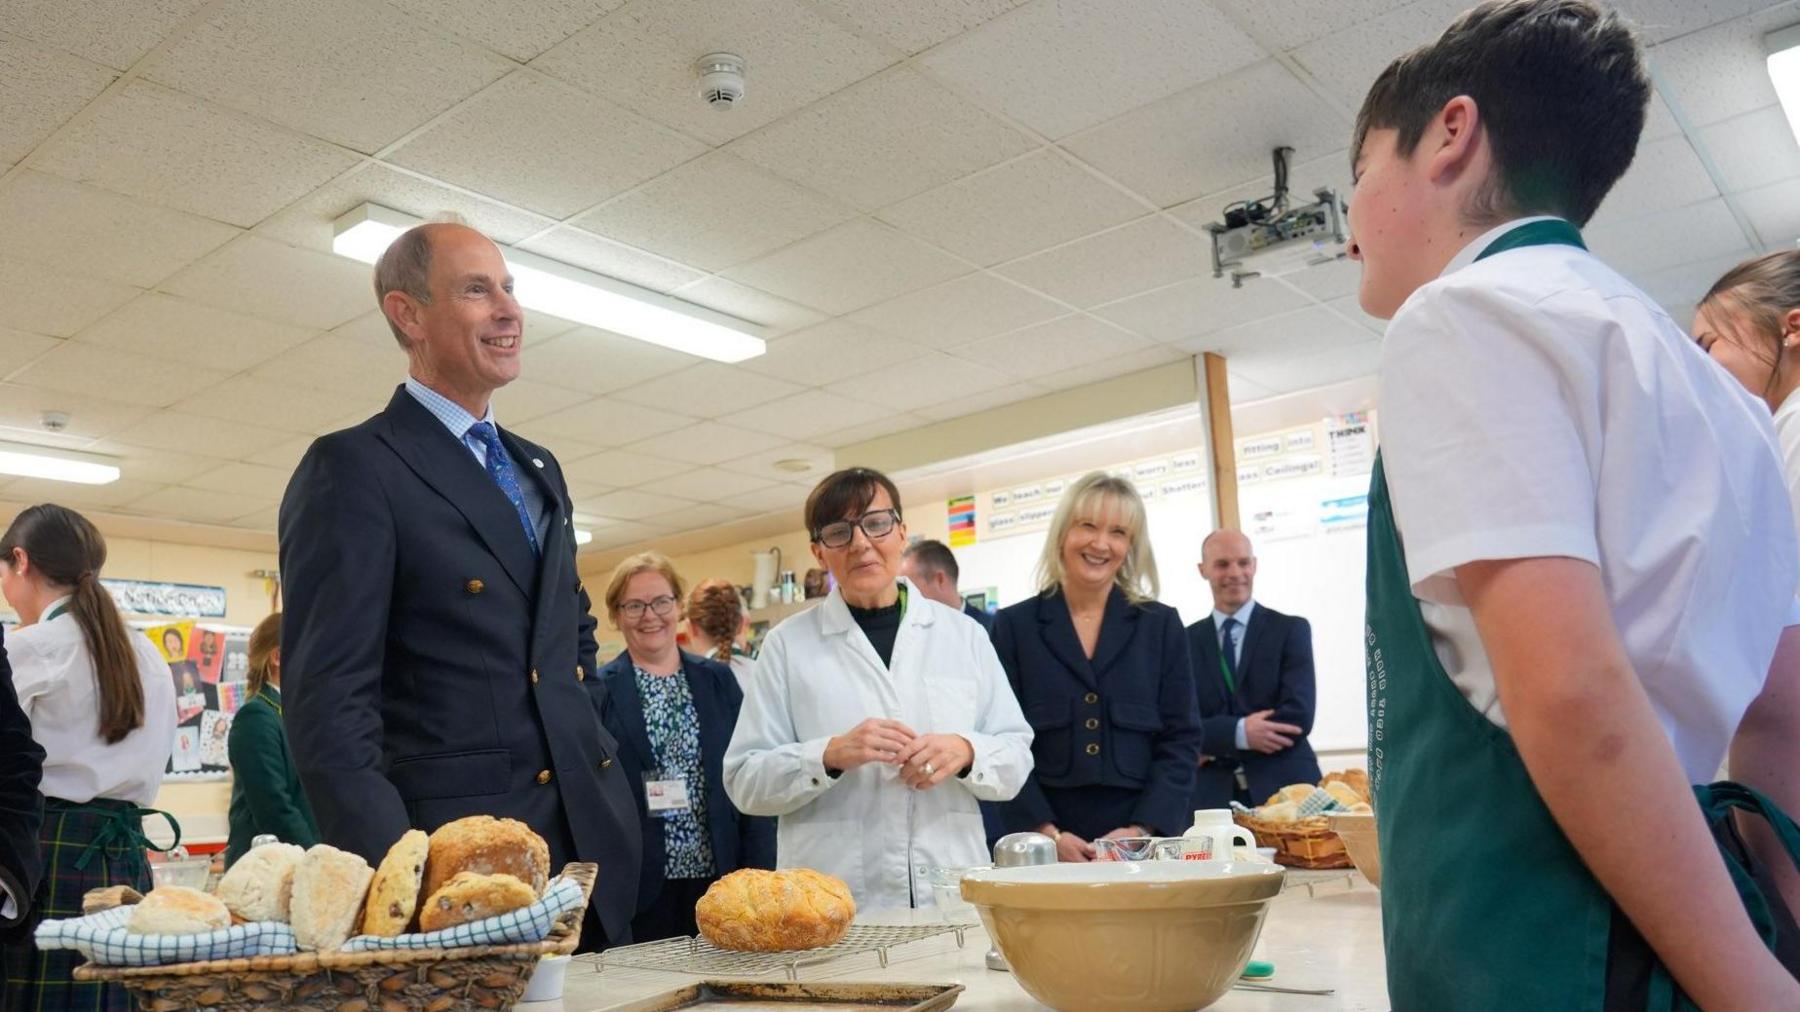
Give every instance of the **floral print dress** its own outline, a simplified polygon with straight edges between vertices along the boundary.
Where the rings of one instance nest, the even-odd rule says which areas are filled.
[[[706,782],[701,756],[698,719],[687,678],[680,673],[659,677],[634,665],[634,673],[644,712],[646,729],[659,769],[659,779],[684,779],[690,804],[686,810],[662,814],[665,849],[665,877],[671,879],[709,879],[717,873],[706,824]]]

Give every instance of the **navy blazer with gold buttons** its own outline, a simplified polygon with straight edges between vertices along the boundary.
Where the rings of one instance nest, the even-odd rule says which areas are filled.
[[[1056,814],[1043,788],[1102,786],[1137,789],[1140,795],[1132,808],[1132,821],[1158,834],[1177,834],[1186,829],[1202,735],[1185,630],[1175,609],[1154,601],[1133,605],[1116,586],[1109,595],[1093,659],[1086,657],[1061,591],[1034,596],[997,613],[992,639],[1034,735],[1035,769],[1019,797],[1008,804],[1007,824],[1015,827],[1056,821]]]

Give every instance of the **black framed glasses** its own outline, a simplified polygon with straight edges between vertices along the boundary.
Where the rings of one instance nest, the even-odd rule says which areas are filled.
[[[624,601],[619,606],[619,613],[627,619],[634,622],[642,618],[647,609],[659,617],[667,617],[675,610],[676,599],[669,595],[661,595],[647,602],[638,600]]]
[[[826,548],[835,549],[846,547],[853,541],[856,529],[860,528],[871,541],[877,541],[891,534],[900,522],[900,515],[897,510],[891,508],[867,512],[854,521],[846,520],[824,525],[813,531],[813,540]]]

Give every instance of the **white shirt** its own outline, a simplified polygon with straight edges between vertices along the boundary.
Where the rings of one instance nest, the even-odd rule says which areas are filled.
[[[1800,523],[1800,389],[1788,395],[1774,413],[1773,422],[1791,507]]]
[[[818,605],[779,624],[765,639],[723,766],[724,787],[734,804],[747,815],[779,816],[777,854],[781,868],[808,867],[840,877],[850,886],[860,911],[931,904],[930,890],[913,888],[918,870],[928,866],[957,867],[991,863],[977,801],[1009,801],[1022,788],[1033,765],[1032,735],[985,631],[974,620],[927,598],[914,587],[896,635],[891,670],[883,664],[836,589]],[[975,760],[967,777],[952,776],[927,792],[908,789],[894,767],[872,762],[830,778],[821,759],[828,741],[871,717],[899,720],[918,734],[960,734],[973,746]]]
[[[6,647],[20,704],[31,720],[33,736],[46,752],[41,787],[43,795],[78,803],[104,797],[148,806],[155,800],[172,747],[177,718],[172,671],[154,644],[140,632],[127,629],[144,695],[144,723],[117,743],[107,744],[99,733],[99,698],[95,668],[75,617],[68,612],[15,630],[7,636]],[[45,608],[46,617],[70,600],[66,596]]]
[[[1475,262],[1476,255],[1516,221],[1476,239],[1403,305],[1389,326],[1382,350],[1380,407],[1387,479],[1412,583],[1442,665],[1476,710],[1505,727],[1489,661],[1457,584],[1455,568],[1471,561],[1564,556],[1596,563],[1602,573],[1615,625],[1631,663],[1692,782],[1704,782],[1716,772],[1743,713],[1762,687],[1797,584],[1796,537],[1767,408],[1709,360],[1660,307],[1592,255],[1564,244],[1517,248]]]
[[[1255,600],[1248,600],[1236,613],[1229,615],[1221,612],[1215,607],[1212,614],[1222,654],[1225,648],[1225,638],[1224,621],[1228,618],[1235,619],[1238,624],[1233,630],[1232,655],[1233,671],[1241,670],[1241,657],[1245,634],[1250,616],[1255,607]],[[1235,748],[1241,751],[1248,749],[1245,719],[1241,718],[1235,725],[1234,738]]]

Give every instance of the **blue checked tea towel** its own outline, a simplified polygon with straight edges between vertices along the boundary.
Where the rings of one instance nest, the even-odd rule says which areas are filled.
[[[560,877],[550,883],[542,897],[532,905],[503,914],[433,932],[408,934],[392,937],[358,936],[349,940],[343,949],[348,952],[387,951],[534,943],[548,937],[558,917],[583,903],[581,886],[570,878]]]
[[[35,929],[35,942],[40,949],[71,949],[80,953],[90,961],[101,966],[157,966],[191,962],[268,955],[288,955],[298,951],[290,926],[277,922],[253,922],[200,934],[168,935],[133,934],[126,929],[133,907],[122,906],[83,917],[44,921]]]

